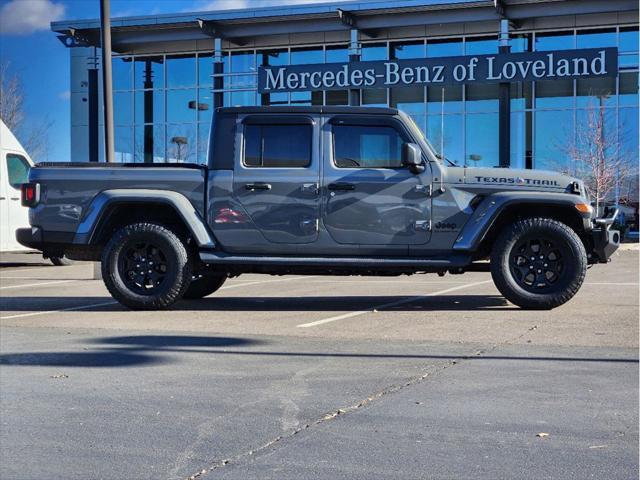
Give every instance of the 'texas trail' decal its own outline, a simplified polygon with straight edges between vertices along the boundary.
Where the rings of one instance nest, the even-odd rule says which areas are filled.
[[[528,185],[551,186],[561,186],[556,180],[552,180],[532,179],[520,177],[495,177],[475,176],[476,181],[479,183],[492,183],[509,184]]]

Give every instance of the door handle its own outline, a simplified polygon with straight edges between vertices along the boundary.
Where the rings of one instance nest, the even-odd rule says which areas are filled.
[[[344,191],[350,191],[355,190],[355,184],[349,183],[339,182],[337,183],[332,183],[327,186],[328,190],[333,191],[339,190]]]
[[[301,186],[301,191],[305,193],[319,194],[318,193],[318,184],[316,183],[306,183]]]
[[[2,196],[1,198],[0,196],[0,200],[6,200],[6,197]]]
[[[260,190],[264,191],[271,190],[271,185],[266,183],[251,183],[245,185],[245,189],[251,191],[255,191]]]
[[[20,197],[12,197],[9,199],[16,201],[20,200]]]

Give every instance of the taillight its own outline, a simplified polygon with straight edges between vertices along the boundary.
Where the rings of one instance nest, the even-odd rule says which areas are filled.
[[[36,206],[39,202],[40,198],[40,185],[37,183],[26,183],[21,185],[21,204],[26,207],[32,207]]]

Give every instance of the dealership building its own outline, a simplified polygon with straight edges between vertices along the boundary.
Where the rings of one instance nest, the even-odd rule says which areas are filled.
[[[572,170],[569,149],[593,129],[593,120],[602,122],[607,144],[638,162],[638,0],[362,0],[277,7],[155,15],[112,19],[113,71],[116,158],[125,162],[205,162],[210,122],[215,106],[278,105],[351,105],[396,107],[410,115],[437,151],[460,165]],[[68,48],[71,59],[71,161],[102,159],[101,126],[100,20],[56,21],[51,28]]]

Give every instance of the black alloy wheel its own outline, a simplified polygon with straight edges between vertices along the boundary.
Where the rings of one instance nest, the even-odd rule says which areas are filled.
[[[562,278],[565,271],[565,263],[566,251],[563,256],[563,246],[556,243],[550,239],[542,236],[527,237],[512,249],[510,269],[515,280],[523,289],[536,293],[547,291],[558,283]]]
[[[156,293],[161,286],[167,275],[169,268],[166,255],[161,248],[154,244],[149,242],[131,241],[126,244],[123,250],[123,255],[119,258],[118,265],[119,272],[126,286],[131,290],[141,295],[152,295]]]

